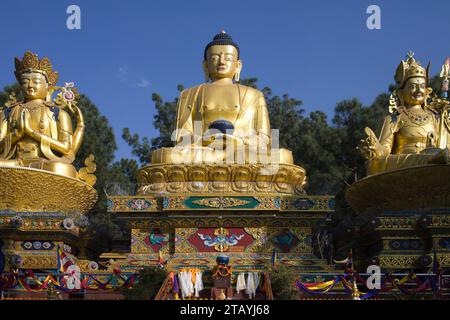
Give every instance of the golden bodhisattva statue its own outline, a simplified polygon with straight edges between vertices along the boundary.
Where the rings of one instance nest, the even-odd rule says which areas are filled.
[[[85,127],[82,113],[77,105],[78,94],[73,82],[65,83],[64,87],[57,86],[58,75],[48,58],[39,59],[37,55],[27,50],[22,59],[15,58],[15,74],[21,88],[22,101],[18,101],[15,92],[11,93],[8,102],[0,108],[0,209],[1,213],[0,236],[5,244],[6,270],[17,268],[36,269],[54,269],[58,267],[57,255],[60,247],[77,245],[81,247],[80,233],[86,229],[87,218],[83,215],[90,211],[97,201],[99,195],[93,186],[96,182],[94,156],[90,154],[85,160],[86,167],[77,169],[72,164],[81,146]],[[30,239],[39,239],[53,244],[41,252],[38,257],[23,244]],[[77,265],[83,265],[84,261],[78,260]]]
[[[392,94],[390,100],[390,114],[385,118],[379,139],[377,139],[374,133],[370,128],[364,129],[368,137],[360,143],[359,149],[364,157],[368,159],[367,170],[368,175],[404,168],[429,164],[447,164],[449,159],[447,148],[439,148],[440,124],[440,114],[426,103],[433,91],[428,86],[428,69],[423,68],[413,57],[411,51],[406,61],[401,61],[396,72],[395,79],[399,87]]]
[[[82,170],[80,175],[72,164],[83,140],[84,126],[83,116],[75,101],[76,91],[72,89],[73,83],[67,83],[64,88],[56,87],[58,73],[54,71],[48,58],[39,59],[37,55],[27,51],[22,60],[15,58],[15,75],[22,88],[23,95],[25,100],[20,102],[16,101],[15,95],[11,95],[10,100],[0,113],[0,166],[13,167],[24,167],[38,169],[52,172],[69,177],[82,179],[86,176],[91,185],[95,182],[95,176],[89,174],[95,171],[91,156],[89,161],[91,168]],[[72,120],[66,108],[71,112],[76,120],[76,130],[72,129]],[[52,95],[56,90],[60,91],[56,100],[52,102]]]
[[[206,79],[206,83],[184,90],[179,96],[176,131],[173,137],[176,144],[175,148],[162,148],[152,153],[152,163],[209,163],[220,162],[257,163],[266,162],[293,163],[292,153],[284,149],[279,149],[272,145],[270,123],[264,95],[256,89],[238,84],[242,66],[239,47],[228,34],[223,31],[214,38],[205,48],[203,67]]]

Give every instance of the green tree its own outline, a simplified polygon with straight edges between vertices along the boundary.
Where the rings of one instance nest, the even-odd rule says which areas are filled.
[[[145,267],[139,272],[138,276],[138,280],[134,287],[127,289],[122,290],[122,294],[124,295],[127,300],[153,300],[161,287],[164,281],[167,276],[167,272],[162,269],[154,267]]]
[[[3,91],[0,91],[0,108],[2,108],[9,99],[10,94],[13,93],[16,95],[16,99],[19,101],[23,100],[23,95],[21,91],[21,86],[17,83],[12,84],[14,85],[9,85],[4,87]]]
[[[176,128],[176,116],[177,112],[178,98],[176,98],[172,101],[168,102],[164,102],[161,96],[156,93],[152,93],[152,100],[155,104],[156,112],[153,123],[154,127],[159,131],[159,136],[152,139],[145,137],[141,139],[138,134],[132,134],[129,128],[124,128],[123,130],[122,137],[132,149],[132,154],[138,158],[141,165],[145,165],[151,162],[151,152],[156,149],[173,146],[173,141],[171,140],[172,134]],[[181,85],[178,85],[176,89],[180,92],[185,88]]]
[[[297,276],[294,268],[283,264],[279,264],[274,267],[270,266],[266,268],[268,268],[270,277],[271,285],[273,296],[275,300],[298,300],[299,296],[299,292],[295,285],[295,280]]]

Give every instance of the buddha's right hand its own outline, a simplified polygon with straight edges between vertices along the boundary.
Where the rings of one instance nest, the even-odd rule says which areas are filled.
[[[374,132],[368,127],[366,127],[365,132],[368,138],[360,140],[360,142],[357,148],[365,159],[372,160],[370,159],[375,159],[383,155],[383,148],[376,136]]]

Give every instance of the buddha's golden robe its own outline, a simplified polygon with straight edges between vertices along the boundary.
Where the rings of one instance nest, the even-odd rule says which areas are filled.
[[[385,152],[379,157],[368,162],[367,171],[368,175],[386,171],[420,165],[428,164],[430,159],[436,152],[436,140],[438,136],[439,121],[433,112],[425,110],[418,115],[408,111],[385,117],[379,140]],[[432,152],[431,155],[428,151]]]
[[[271,133],[269,117],[264,95],[256,89],[238,84],[223,85],[211,84],[203,84],[184,90],[180,95],[178,102],[177,123],[176,127],[177,131],[174,138],[177,144],[174,148],[164,148],[154,151],[152,155],[152,163],[187,163],[210,162],[220,162],[226,159],[235,159],[231,162],[250,162],[254,158],[258,163],[263,162],[263,157],[273,159],[267,162],[293,163],[292,153],[288,150],[275,148],[267,152],[257,148],[258,141],[264,141],[260,144],[270,150],[271,144]],[[202,136],[207,131],[210,124],[217,120],[227,120],[234,125],[233,136],[240,138],[241,143],[237,142],[231,151],[235,156],[227,157],[229,143],[227,140],[226,147],[218,150],[210,147]],[[244,156],[235,154],[240,150],[244,150]]]

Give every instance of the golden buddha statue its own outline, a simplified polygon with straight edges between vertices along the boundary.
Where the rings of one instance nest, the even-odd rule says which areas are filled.
[[[58,73],[54,71],[48,58],[39,59],[36,55],[27,50],[22,60],[15,58],[15,75],[22,88],[25,100],[21,102],[16,101],[15,96],[11,96],[11,101],[0,111],[0,166],[11,167],[25,167],[43,170],[74,178],[79,178],[77,171],[72,164],[81,145],[84,131],[84,122],[82,113],[73,101],[75,94],[69,87],[61,88],[55,86],[58,79]],[[77,120],[76,131],[72,130],[72,120],[69,114],[65,109],[67,107]],[[58,90],[62,90],[55,102],[52,101],[52,93]],[[93,185],[95,180],[90,179]]]
[[[272,142],[270,125],[267,107],[263,93],[253,88],[238,84],[242,67],[239,47],[228,34],[222,31],[205,47],[204,54],[203,68],[207,82],[185,90],[179,96],[176,129],[172,139],[176,142],[175,148],[164,148],[156,150],[152,153],[152,164],[203,163],[215,163],[219,162],[236,163],[282,163],[293,164],[293,159],[291,151],[274,147]]]
[[[368,160],[367,175],[398,169],[429,164],[447,164],[449,157],[447,148],[442,149],[438,148],[439,126],[439,114],[427,105],[427,100],[432,92],[432,89],[428,87],[428,73],[429,65],[426,70],[413,57],[413,53],[409,51],[407,60],[400,63],[396,72],[395,79],[399,88],[392,93],[390,100],[390,114],[385,118],[379,140],[371,129],[366,127],[365,132],[368,137],[360,142],[359,149],[362,155]]]

